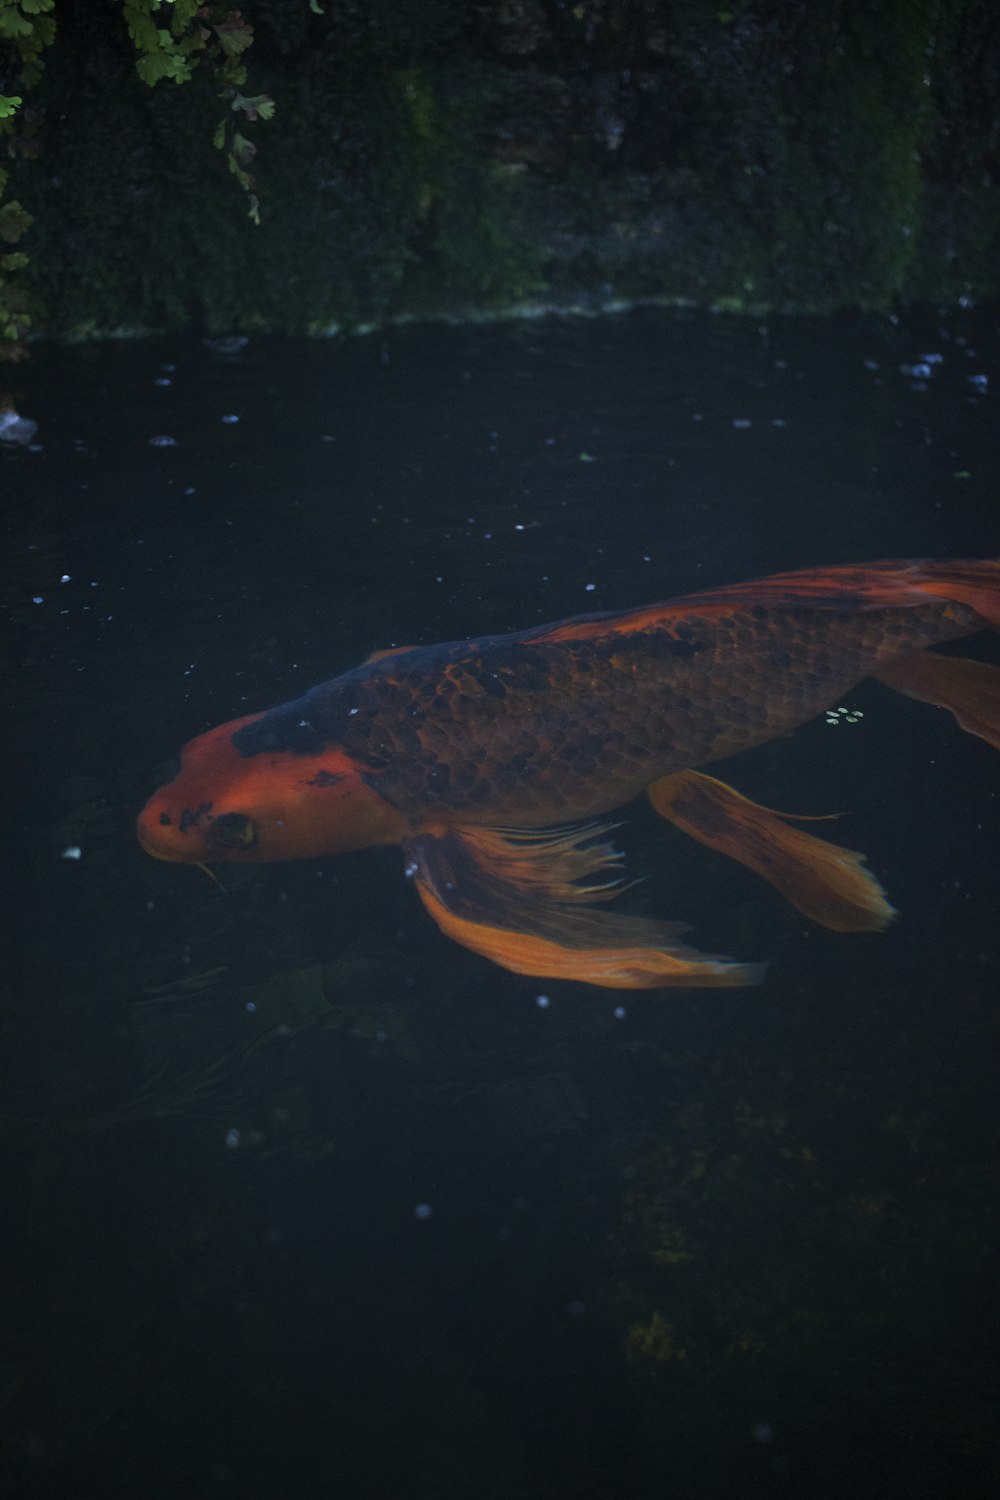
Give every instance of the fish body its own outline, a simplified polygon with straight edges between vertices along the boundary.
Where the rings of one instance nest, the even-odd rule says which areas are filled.
[[[676,927],[604,911],[616,883],[609,877],[619,858],[596,829],[555,829],[606,814],[647,790],[656,810],[704,842],[755,868],[816,919],[846,930],[886,925],[892,910],[858,856],[836,850],[853,872],[847,894],[816,874],[830,846],[696,770],[787,733],[834,705],[863,677],[879,676],[898,689],[949,707],[966,727],[999,744],[1000,700],[993,668],[928,653],[927,648],[1000,623],[1000,562],[889,562],[791,573],[626,612],[580,617],[515,633],[385,652],[281,707],[223,725],[185,746],[179,778],[156,794],[139,817],[139,839],[157,857],[192,862],[297,858],[390,843],[402,844],[425,905],[449,934],[510,968],[625,987],[669,983],[746,983],[760,976],[753,967],[697,954],[675,942]]]

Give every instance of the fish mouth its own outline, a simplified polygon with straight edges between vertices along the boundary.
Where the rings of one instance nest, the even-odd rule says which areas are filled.
[[[156,845],[147,838],[140,827],[137,831],[139,843],[144,851],[152,857],[166,862],[183,863],[190,863],[191,860],[181,855],[166,851],[161,845]]]

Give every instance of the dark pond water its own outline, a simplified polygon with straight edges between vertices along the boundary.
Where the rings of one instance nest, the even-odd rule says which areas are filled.
[[[620,832],[645,910],[692,923],[695,944],[770,964],[759,989],[627,993],[515,977],[445,940],[423,912],[395,850],[205,874],[147,859],[134,840],[133,819],[185,739],[220,721],[288,699],[383,647],[498,632],[593,609],[625,607],[786,568],[891,557],[996,555],[999,341],[993,321],[973,312],[901,322],[745,323],[685,314],[463,329],[413,329],[337,344],[255,341],[235,353],[184,341],[39,351],[14,377],[18,408],[39,421],[38,449],[4,451],[7,853],[2,1004],[3,1275],[0,1279],[0,1488],[5,1497],[481,1497],[485,1500],[644,1500],[648,1497],[988,1497],[1000,1486],[997,1344],[998,763],[996,753],[944,714],[866,682],[845,700],[854,722],[818,722],[721,767],[752,798],[790,811],[846,814],[830,835],[865,852],[902,914],[887,934],[843,937],[812,926],[769,887],[635,807]],[[997,638],[982,634],[962,650],[1000,661]]]

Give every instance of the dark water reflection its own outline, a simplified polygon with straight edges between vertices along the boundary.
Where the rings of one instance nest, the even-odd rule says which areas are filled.
[[[651,910],[693,922],[695,943],[771,963],[761,990],[622,995],[507,976],[439,937],[401,875],[398,851],[222,873],[223,892],[198,872],[148,861],[133,842],[132,818],[183,740],[221,720],[286,699],[381,647],[505,630],[590,609],[625,606],[789,567],[893,556],[996,554],[998,334],[989,318],[947,320],[758,326],[683,314],[461,330],[408,330],[338,345],[259,341],[234,354],[178,342],[40,351],[17,377],[18,406],[40,422],[41,451],[2,454],[10,701],[6,730],[8,955],[2,964],[4,1272],[0,1286],[0,1486],[8,1496],[479,1496],[494,1500],[644,1500],[648,1496],[989,1496],[1000,1482],[996,1348],[997,757],[945,716],[866,684],[849,698],[865,717],[852,726],[818,724],[742,758],[732,776],[754,798],[796,811],[850,810],[837,837],[865,850],[903,914],[890,934],[853,940],[817,931],[751,876],[637,812],[622,834]],[[995,637],[969,649],[998,661]]]

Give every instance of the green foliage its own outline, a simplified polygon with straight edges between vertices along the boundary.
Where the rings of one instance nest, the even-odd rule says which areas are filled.
[[[229,105],[229,111],[213,132],[213,145],[226,153],[227,165],[247,196],[249,217],[259,225],[259,204],[249,167],[257,148],[238,130],[233,116],[243,115],[248,121],[269,120],[274,114],[275,103],[268,95],[246,96],[240,91],[248,75],[241,59],[253,43],[253,27],[237,9],[224,13],[220,7],[195,0],[123,0],[127,30],[140,55],[135,66],[139,77],[151,87],[165,78],[181,84],[190,81],[203,54],[209,58],[220,87],[220,95]],[[155,19],[169,3],[170,27],[157,25]]]
[[[138,77],[151,87],[164,80],[189,84],[201,59],[208,58],[228,110],[211,139],[226,155],[228,167],[247,196],[249,217],[259,225],[259,205],[250,168],[257,147],[237,127],[236,120],[267,121],[274,115],[275,103],[267,94],[247,95],[241,91],[248,75],[242,58],[253,42],[253,27],[238,11],[198,0],[121,0],[126,29],[139,55],[135,64]],[[0,0],[0,45],[12,58],[0,76],[18,75],[20,86],[27,91],[39,82],[42,70],[41,54],[56,39],[55,0]],[[29,265],[27,255],[4,256],[0,278],[0,360],[24,357],[23,339],[31,324],[28,296],[6,276]],[[9,154],[27,156],[34,152],[34,126],[18,134],[16,127],[23,102],[23,94],[0,94],[0,137],[9,136]],[[32,217],[16,199],[0,205],[0,241],[16,243],[32,224]],[[9,173],[0,171],[0,201],[6,189]]]
[[[51,14],[55,0],[0,0],[0,48],[5,59],[2,74],[4,81],[16,79],[21,89],[30,89],[41,75],[41,56],[55,36],[55,23]],[[30,299],[16,275],[29,263],[22,251],[0,257],[0,360],[14,360],[24,356],[23,338],[31,326]],[[32,128],[21,128],[23,113],[23,93],[0,94],[0,141],[6,141],[6,154],[12,158],[30,155],[33,148]],[[32,225],[32,216],[16,198],[3,202],[9,180],[9,171],[0,170],[0,242],[16,244]]]

